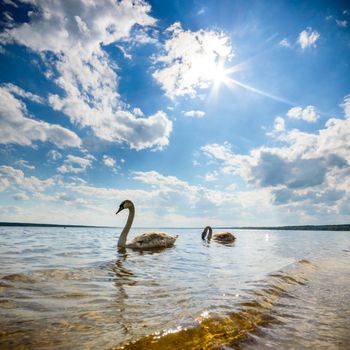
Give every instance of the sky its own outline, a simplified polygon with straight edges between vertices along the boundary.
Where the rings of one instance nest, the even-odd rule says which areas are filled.
[[[272,225],[337,224],[350,223],[350,7],[346,1],[238,1],[160,0],[152,1],[78,0],[66,1],[44,0],[0,0],[0,221],[120,226],[125,223],[127,213],[114,214],[122,200],[131,199],[136,207],[135,225],[145,227],[262,226]]]

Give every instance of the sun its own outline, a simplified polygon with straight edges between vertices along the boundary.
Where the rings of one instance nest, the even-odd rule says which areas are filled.
[[[208,71],[208,75],[210,79],[213,83],[215,85],[219,85],[223,83],[227,83],[229,80],[229,73],[228,69],[225,68],[224,63],[220,62],[213,65],[209,68],[210,67],[207,67]]]
[[[231,89],[234,84],[234,82],[231,75],[238,70],[235,66],[230,67],[226,67],[224,61],[215,62],[212,66],[207,67],[207,74],[211,83],[211,90],[210,94],[213,98],[218,95],[221,86],[225,86]]]

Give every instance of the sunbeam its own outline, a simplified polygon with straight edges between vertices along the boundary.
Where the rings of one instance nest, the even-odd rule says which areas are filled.
[[[232,85],[236,85],[241,87],[247,90],[269,98],[286,104],[290,106],[296,106],[296,103],[293,102],[286,99],[269,93],[253,87],[246,84],[240,82],[234,79],[230,78],[229,81],[231,85],[232,83],[231,87],[232,89]],[[228,85],[229,87],[231,86],[229,85]]]
[[[296,106],[297,104],[282,97],[277,96],[256,88],[243,83],[231,77],[234,73],[236,73],[245,69],[247,65],[247,61],[241,63],[227,68],[225,67],[224,62],[220,61],[215,67],[210,70],[211,79],[213,82],[212,87],[210,93],[210,97],[217,97],[221,85],[225,85],[232,91],[234,88],[234,86],[238,86],[247,90],[268,98],[284,103],[290,106]]]

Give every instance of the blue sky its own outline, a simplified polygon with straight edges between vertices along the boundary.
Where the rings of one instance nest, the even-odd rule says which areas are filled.
[[[82,0],[57,2],[52,0],[1,0],[0,26],[0,221],[12,221],[68,224],[123,225],[126,214],[113,215],[123,199],[133,199],[137,211],[135,224],[139,226],[230,226],[316,224],[337,224],[350,222],[350,8],[345,1],[144,1]]]

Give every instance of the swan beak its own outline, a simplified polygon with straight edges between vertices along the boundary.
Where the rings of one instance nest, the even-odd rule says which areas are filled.
[[[121,210],[122,212],[123,208],[119,208],[117,212],[115,213],[118,214]]]

